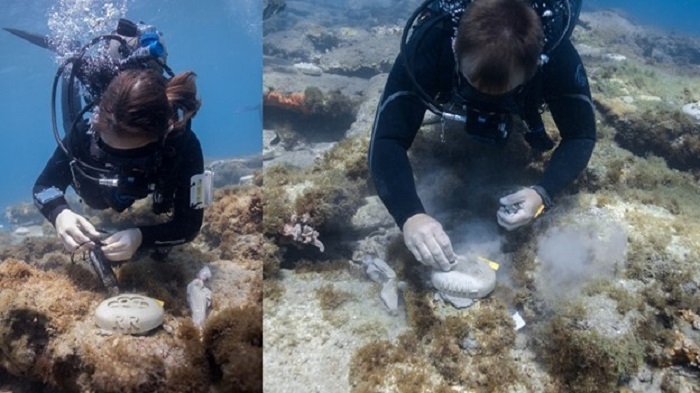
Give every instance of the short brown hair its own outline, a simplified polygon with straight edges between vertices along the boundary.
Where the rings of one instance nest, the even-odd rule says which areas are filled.
[[[191,72],[184,72],[169,80],[153,70],[124,70],[114,77],[100,99],[99,110],[93,125],[98,132],[109,132],[121,138],[150,138],[157,140],[164,136],[172,126],[175,130],[183,128],[187,122],[196,112],[200,106],[200,102],[196,96],[195,74]]]
[[[474,0],[466,9],[460,21],[455,44],[455,53],[459,68],[467,79],[479,90],[485,93],[496,94],[503,93],[515,87],[514,82],[520,80],[529,80],[537,70],[539,57],[543,48],[544,35],[540,18],[529,4],[522,0]]]

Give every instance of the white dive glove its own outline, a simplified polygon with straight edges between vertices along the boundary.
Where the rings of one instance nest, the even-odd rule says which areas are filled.
[[[498,201],[501,205],[497,213],[497,220],[499,225],[510,231],[530,223],[543,211],[545,206],[541,196],[532,188],[525,188],[502,198]]]
[[[102,251],[107,259],[111,261],[124,261],[130,259],[138,249],[142,242],[142,234],[139,228],[132,228],[126,230],[120,231],[110,236],[103,241]]]
[[[419,213],[411,217],[404,223],[403,227],[404,241],[407,247],[418,261],[425,265],[437,270],[448,271],[455,266],[456,257],[453,251],[451,243],[449,238],[438,221],[426,214]]]
[[[75,213],[69,209],[65,209],[58,214],[55,221],[55,227],[60,238],[66,250],[70,252],[73,252],[83,245],[90,247],[94,246],[92,239],[98,239],[100,235],[91,223],[83,217]]]

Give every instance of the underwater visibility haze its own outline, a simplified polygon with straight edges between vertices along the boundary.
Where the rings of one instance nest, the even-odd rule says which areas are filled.
[[[64,37],[73,38],[79,31],[82,44],[95,35],[108,33],[115,28],[119,16],[153,25],[163,33],[169,55],[168,63],[175,73],[191,70],[197,73],[198,93],[202,100],[202,107],[193,122],[193,129],[199,137],[206,160],[220,159],[259,154],[261,147],[261,92],[261,2],[252,0],[222,0],[191,2],[183,0],[161,1],[44,0],[38,1],[7,0],[3,2],[3,11],[0,15],[0,27],[9,27],[43,35],[54,35],[59,31]],[[2,30],[0,36],[0,116],[3,120],[3,139],[0,145],[0,167],[5,168],[0,174],[0,207],[31,199],[31,187],[56,146],[50,122],[50,99],[51,85],[58,66],[54,54]],[[96,30],[91,36],[89,29]]]
[[[554,154],[532,150],[516,127],[502,147],[485,144],[468,137],[464,124],[442,126],[438,118],[427,114],[408,152],[417,190],[427,213],[441,222],[456,254],[495,270],[495,290],[472,303],[470,290],[478,293],[494,280],[455,268],[449,278],[419,263],[405,246],[402,232],[387,211],[370,179],[367,157],[378,105],[397,55],[406,19],[423,1],[361,0],[288,0],[284,11],[267,19],[263,28],[263,174],[266,185],[263,230],[270,252],[264,266],[264,392],[317,391],[347,393],[376,392],[698,392],[700,368],[700,152],[700,1],[583,0],[583,9],[571,39],[585,67],[595,113],[597,141],[588,165],[573,183],[554,198],[554,206],[529,224],[508,232],[495,222],[500,198],[540,180]],[[545,130],[557,143],[562,139],[550,114],[544,111]],[[387,95],[385,109],[404,97],[399,92]],[[376,186],[390,187],[394,178]],[[411,88],[394,81],[400,91]]]
[[[669,1],[657,0],[584,0],[583,3],[584,10],[616,9],[631,17],[633,21],[658,28],[662,28],[670,32],[685,34],[700,35],[700,24],[697,23],[700,18],[700,2],[693,0],[673,0]]]
[[[33,184],[56,148],[50,117],[50,92],[58,64],[52,53],[0,29],[0,116],[3,120],[3,139],[0,144],[0,204],[12,225],[0,232],[0,390],[19,393],[50,392],[262,392],[262,215],[261,180],[252,174],[260,169],[261,133],[261,70],[262,5],[259,0],[218,0],[195,2],[185,0],[139,1],[58,0],[26,1],[3,1],[0,26],[85,43],[116,28],[119,17],[153,26],[163,33],[169,66],[176,75],[189,70],[197,73],[196,85],[202,105],[191,126],[201,143],[205,166],[215,169],[211,199],[199,168],[199,149],[182,138],[175,139],[172,149],[181,156],[156,162],[175,165],[153,176],[154,154],[134,160],[132,154],[112,184],[118,192],[110,195],[113,203],[126,194],[128,206],[95,211],[67,196],[69,208],[61,210],[55,225],[69,235],[62,237],[30,201]],[[54,186],[35,193],[37,204],[56,202],[63,208]],[[150,197],[131,201],[161,187],[167,207]],[[66,161],[53,160],[50,169],[62,173]],[[86,220],[102,233],[88,235]],[[109,247],[116,244],[118,255],[110,254]],[[145,81],[154,73],[138,73]],[[58,121],[59,133],[63,135],[63,123]],[[144,87],[160,87],[158,81]],[[145,86],[130,85],[135,91]],[[155,234],[149,242],[148,230]]]

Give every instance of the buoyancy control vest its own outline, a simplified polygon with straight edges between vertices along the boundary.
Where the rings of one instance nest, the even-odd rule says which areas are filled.
[[[154,199],[154,212],[158,214],[169,209],[172,204],[171,187],[163,180],[171,177],[164,174],[165,137],[146,149],[136,149],[133,153],[123,154],[105,145],[89,126],[90,120],[83,117],[89,112],[94,110],[102,94],[112,80],[119,72],[129,69],[150,69],[173,78],[174,74],[166,64],[167,52],[162,36],[154,27],[141,22],[137,24],[125,19],[120,19],[116,30],[111,34],[96,37],[65,60],[59,67],[52,86],[51,116],[54,136],[58,145],[68,156],[74,186],[80,195],[81,185],[87,181],[96,183],[99,187],[106,207],[110,207],[117,211],[123,211],[135,201],[153,193]],[[75,142],[65,144],[59,132],[57,121],[56,104],[59,82],[61,86],[61,104],[63,124],[66,140]],[[95,55],[87,56],[86,51],[103,43]],[[81,140],[90,145],[83,149],[77,147],[75,140]]]

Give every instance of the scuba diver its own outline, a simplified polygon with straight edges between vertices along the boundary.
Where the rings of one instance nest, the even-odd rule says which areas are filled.
[[[449,238],[438,221],[427,214],[417,194],[412,171],[407,154],[421,125],[426,108],[440,117],[442,121],[462,122],[465,131],[477,140],[503,146],[512,130],[514,117],[523,121],[527,129],[523,139],[536,151],[555,149],[539,182],[502,198],[496,215],[499,225],[510,231],[530,223],[540,214],[553,206],[553,198],[574,181],[587,165],[596,141],[595,117],[587,76],[579,55],[569,39],[580,12],[582,0],[427,0],[413,13],[404,30],[400,52],[390,72],[374,123],[368,155],[370,171],[378,194],[403,233],[405,244],[418,261],[437,270],[449,270],[455,266],[455,255]],[[547,104],[562,139],[556,147],[545,131],[541,117],[543,102]]]
[[[40,212],[54,225],[65,248],[72,253],[83,247],[98,249],[89,256],[105,285],[114,280],[111,269],[104,261],[127,261],[139,249],[150,247],[160,249],[189,242],[199,233],[203,219],[203,208],[211,202],[211,172],[204,171],[202,150],[198,138],[191,129],[191,121],[200,107],[193,71],[174,75],[165,62],[167,54],[161,35],[151,26],[122,19],[115,33],[97,37],[70,56],[59,68],[53,83],[52,108],[53,130],[58,146],[36,181],[33,190],[33,200]],[[152,195],[152,210],[155,215],[167,214],[169,221],[153,225],[136,226],[121,230],[102,240],[97,230],[88,220],[71,209],[64,195],[68,186],[72,187],[86,205],[97,210],[110,209],[121,213],[138,200]],[[61,85],[61,101],[65,137],[60,137],[56,118],[56,100],[59,81]],[[50,40],[42,40],[33,35],[34,42],[51,49]],[[86,56],[87,49],[99,47],[96,55]]]

